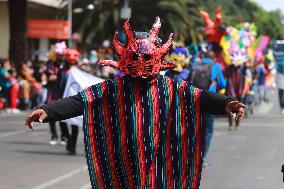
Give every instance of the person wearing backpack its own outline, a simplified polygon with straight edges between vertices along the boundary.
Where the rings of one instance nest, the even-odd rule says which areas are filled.
[[[226,81],[222,72],[222,70],[220,64],[215,62],[215,54],[212,50],[204,54],[204,56],[199,63],[195,65],[191,71],[188,81],[192,83],[195,86],[204,90],[207,90],[211,92],[218,92],[225,88],[226,86]],[[214,120],[215,116],[212,114],[205,113],[203,114],[202,115],[202,125],[206,128],[205,137],[204,160],[203,166],[205,167],[209,167],[210,163],[206,160],[206,158],[209,148],[213,134]]]

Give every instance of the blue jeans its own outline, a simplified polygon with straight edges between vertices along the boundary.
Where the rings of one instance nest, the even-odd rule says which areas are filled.
[[[204,127],[206,128],[205,131],[205,144],[203,158],[206,158],[209,148],[213,134],[214,120],[215,116],[212,114],[202,114],[202,125],[204,129]]]

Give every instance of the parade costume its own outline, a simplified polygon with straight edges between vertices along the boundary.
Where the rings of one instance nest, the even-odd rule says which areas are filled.
[[[61,68],[61,73],[59,85],[59,97],[62,98],[65,90],[67,81],[69,76],[71,67],[77,65],[80,57],[80,53],[75,49],[69,48],[68,47],[64,53],[65,63],[62,69]],[[76,148],[77,140],[79,132],[79,125],[71,124],[69,128],[68,125],[66,122],[59,122],[60,127],[66,128],[65,134],[67,138],[67,142],[66,149],[67,150],[69,155],[75,155],[76,153]]]
[[[176,68],[172,70],[168,70],[165,74],[171,78],[175,78],[178,80],[187,80],[189,76],[189,69],[185,68],[189,65],[190,59],[191,58],[186,48],[182,46],[179,46],[172,48],[168,54],[165,58],[165,60],[169,62],[173,62],[177,67]]]
[[[52,46],[51,45],[51,49],[49,53],[49,60],[47,64],[47,67],[46,74],[48,78],[47,85],[47,96],[46,103],[50,103],[54,102],[60,98],[60,89],[59,87],[61,78],[60,75],[61,75],[64,61],[63,62],[63,57],[67,47],[65,42],[59,42]],[[56,128],[56,122],[51,121],[49,123],[51,135],[51,139],[50,144],[53,145],[57,144],[57,140],[59,136],[58,136]],[[67,126],[65,125],[60,125],[60,129],[61,133],[60,137],[62,144],[65,144],[68,137],[68,133]]]
[[[222,14],[222,9],[221,7],[217,7],[215,10],[215,21],[213,21],[207,11],[200,11],[200,15],[203,17],[203,21],[205,26],[205,37],[206,39],[209,43],[211,50],[213,50],[215,52],[216,56],[216,61],[219,62],[222,67],[224,67],[223,62],[222,51],[222,47],[220,46],[220,42],[223,37],[226,33],[226,25],[223,21]]]
[[[225,30],[223,21],[222,16],[222,11],[221,7],[217,7],[215,11],[215,20],[214,22],[212,21],[208,12],[204,11],[200,11],[200,15],[202,16],[204,21],[205,27],[206,38],[208,42],[213,43],[219,43],[223,35],[225,35]]]
[[[102,61],[101,64],[108,65],[117,68],[125,73],[123,77],[105,81],[87,88],[77,95],[60,100],[55,103],[39,107],[47,112],[47,117],[45,121],[56,121],[82,115],[84,116],[84,138],[86,154],[92,188],[172,188],[183,188],[198,189],[200,184],[202,165],[202,157],[204,145],[204,129],[201,125],[201,112],[220,114],[225,114],[225,107],[232,99],[227,97],[198,89],[184,81],[177,81],[166,76],[158,75],[159,71],[170,68],[175,68],[174,64],[162,62],[162,58],[168,51],[171,46],[171,34],[168,41],[162,45],[157,43],[156,39],[160,28],[160,21],[158,17],[147,38],[136,38],[127,20],[123,26],[127,37],[127,44],[118,43],[116,32],[113,42],[114,47],[121,60],[117,61]]]

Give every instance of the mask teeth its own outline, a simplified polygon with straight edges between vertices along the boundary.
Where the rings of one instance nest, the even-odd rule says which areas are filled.
[[[152,65],[148,65],[150,66],[145,66],[144,69],[145,72],[152,73],[153,67]]]

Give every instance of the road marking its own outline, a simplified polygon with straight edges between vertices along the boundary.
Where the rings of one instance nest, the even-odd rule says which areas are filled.
[[[0,134],[0,138],[10,137],[11,136],[24,133],[27,132],[22,130],[18,130],[16,131],[6,132],[2,134]]]
[[[91,189],[91,184],[89,183],[86,184],[80,187],[80,189]]]
[[[0,114],[0,118],[5,117],[18,117],[20,115],[21,116],[25,116],[29,113],[27,112],[12,113],[3,112],[1,113]]]
[[[258,176],[257,178],[256,176],[256,180],[264,180],[264,177],[262,176]]]
[[[282,122],[276,123],[258,123],[248,122],[244,122],[240,124],[240,127],[280,127],[284,128],[283,124]],[[216,122],[216,126],[218,127],[219,126],[228,126],[228,122]]]
[[[263,103],[258,107],[253,108],[256,109],[259,114],[266,114],[271,110],[274,105],[273,103],[264,103],[266,104]]]
[[[28,129],[23,129],[25,130],[19,130],[7,132],[2,132],[4,133],[0,134],[0,138],[10,137],[11,136],[25,133],[35,136],[45,134],[45,132],[32,132],[32,131]],[[48,129],[42,128],[37,128],[34,130],[38,130],[43,131]]]
[[[60,182],[64,180],[72,177],[82,172],[83,171],[87,170],[87,166],[82,167],[84,168],[77,169],[68,173],[65,174],[57,177],[36,187],[32,188],[35,189],[44,189]]]

